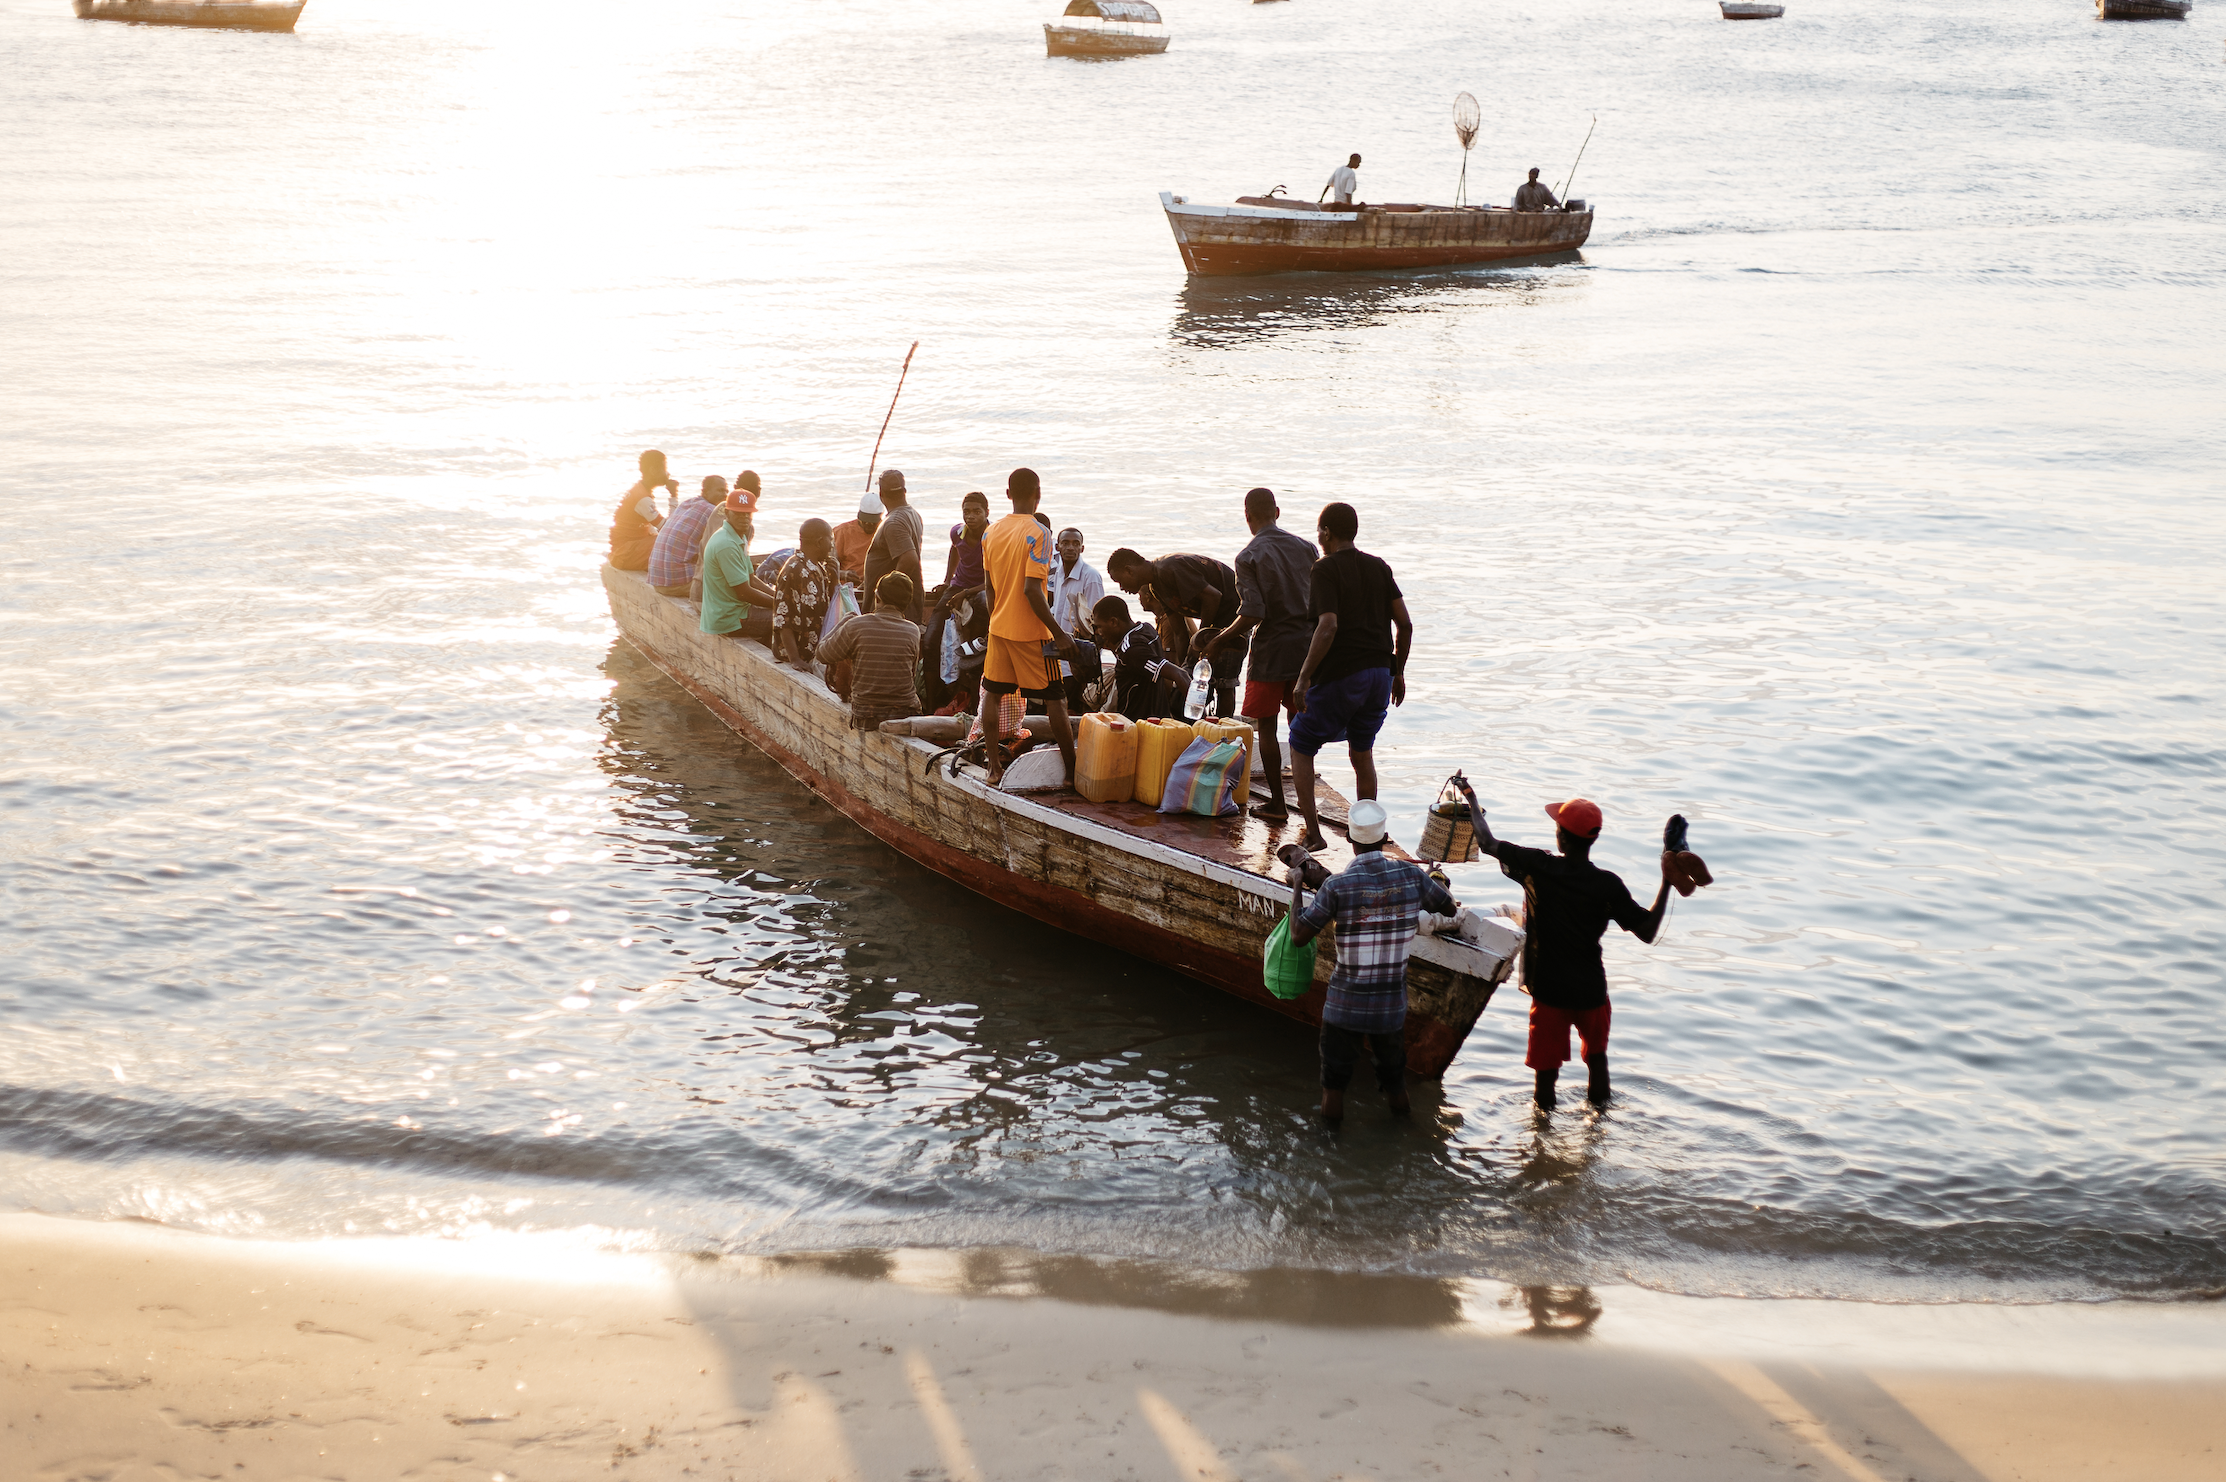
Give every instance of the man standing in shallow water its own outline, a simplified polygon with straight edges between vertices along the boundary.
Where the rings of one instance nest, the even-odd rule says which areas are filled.
[[[1610,920],[1648,944],[1654,942],[1663,920],[1671,881],[1672,854],[1662,854],[1663,879],[1652,909],[1642,911],[1617,875],[1593,865],[1588,856],[1604,825],[1601,810],[1587,799],[1574,798],[1544,810],[1556,823],[1559,855],[1494,838],[1481,809],[1471,809],[1481,850],[1499,860],[1504,874],[1524,886],[1523,982],[1532,999],[1525,1064],[1535,1071],[1534,1103],[1543,1111],[1556,1104],[1556,1081],[1569,1056],[1570,1030],[1575,1028],[1588,1071],[1588,1100],[1603,1105],[1610,1095],[1607,1048],[1611,1015],[1600,942]]]

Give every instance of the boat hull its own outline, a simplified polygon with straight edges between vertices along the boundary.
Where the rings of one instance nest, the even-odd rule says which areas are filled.
[[[2105,19],[2186,19],[2192,8],[2192,0],[2097,0],[2098,17]]]
[[[1780,18],[1784,13],[1784,5],[1752,3],[1722,3],[1719,8],[1724,19],[1731,20],[1755,20]]]
[[[1171,36],[1109,31],[1045,23],[1044,27],[1047,56],[1118,56],[1156,54],[1167,51]]]
[[[137,24],[181,26],[203,28],[292,32],[307,0],[296,3],[202,3],[198,0],[73,0],[74,14],[80,18],[120,21]]]
[[[910,738],[849,730],[843,705],[818,681],[781,667],[755,643],[702,634],[692,604],[653,593],[643,575],[604,566],[603,577],[614,617],[627,642],[732,728],[840,812],[906,856],[981,895],[1054,926],[1158,963],[1210,986],[1316,1025],[1335,947],[1330,934],[1313,991],[1294,1001],[1276,1000],[1261,980],[1261,946],[1287,905],[1288,889],[1277,881],[1221,867],[1031,799],[991,790],[975,776],[926,772],[935,748]],[[1424,1077],[1441,1077],[1505,975],[1467,970],[1495,964],[1463,944],[1420,938],[1409,966],[1407,1040],[1410,1070]]]
[[[1202,276],[1241,276],[1313,271],[1340,272],[1467,265],[1575,250],[1588,239],[1593,220],[1592,211],[1518,212],[1498,209],[1340,212],[1286,210],[1245,206],[1192,206],[1162,192],[1162,205],[1188,271]]]

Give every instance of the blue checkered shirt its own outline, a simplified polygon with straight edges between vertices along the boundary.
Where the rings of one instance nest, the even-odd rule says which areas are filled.
[[[1298,921],[1318,932],[1335,921],[1336,966],[1328,986],[1322,1017],[1325,1024],[1370,1034],[1401,1030],[1406,1012],[1406,966],[1421,910],[1451,916],[1456,908],[1450,896],[1415,864],[1372,851],[1358,855],[1346,868],[1330,878],[1298,914]]]
[[[661,587],[686,585],[698,575],[698,561],[706,527],[720,509],[720,504],[707,501],[699,496],[684,501],[660,527],[650,557],[647,574],[650,585]]]

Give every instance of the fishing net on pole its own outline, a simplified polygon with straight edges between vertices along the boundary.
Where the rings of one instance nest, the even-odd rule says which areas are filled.
[[[1463,91],[1455,98],[1453,118],[1455,133],[1464,151],[1464,155],[1454,203],[1457,207],[1466,205],[1466,173],[1469,156],[1480,128],[1481,117],[1479,101],[1467,91]]]

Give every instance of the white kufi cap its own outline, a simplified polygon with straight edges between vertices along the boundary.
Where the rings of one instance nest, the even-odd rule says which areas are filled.
[[[1369,798],[1352,803],[1348,813],[1348,837],[1355,844],[1368,844],[1381,842],[1386,836],[1388,815],[1380,803]]]

